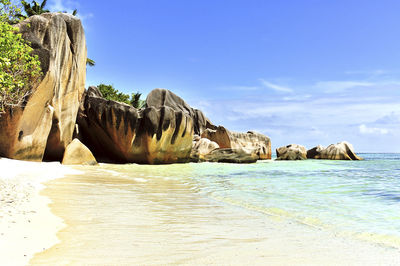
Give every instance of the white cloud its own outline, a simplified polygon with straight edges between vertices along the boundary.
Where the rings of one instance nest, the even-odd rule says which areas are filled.
[[[370,82],[350,81],[320,81],[322,82],[318,82],[313,86],[317,89],[321,90],[326,93],[335,93],[345,91],[353,88],[360,87],[367,87],[375,85],[375,84]]]
[[[364,124],[363,124],[359,126],[359,130],[361,134],[379,134],[383,135],[388,134],[389,131],[388,130],[384,128],[368,127]]]
[[[262,84],[264,86],[278,92],[292,93],[293,91],[293,89],[279,85],[275,84],[263,79],[260,79],[260,81]]]

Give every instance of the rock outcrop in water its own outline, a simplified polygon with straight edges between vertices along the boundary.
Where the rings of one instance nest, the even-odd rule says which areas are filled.
[[[50,160],[61,160],[66,146],[71,142],[79,105],[84,89],[84,84],[86,76],[86,43],[83,29],[80,20],[74,16],[62,13],[47,13],[37,16],[33,16],[25,20],[18,25],[23,37],[30,42],[35,54],[39,57],[43,74],[43,80],[32,89],[32,93],[24,106],[11,108],[0,116],[0,156],[16,159],[40,161],[44,158]]]
[[[362,160],[362,158],[356,155],[353,146],[349,143],[344,141],[336,144],[332,144],[325,148],[321,146],[320,145],[311,149],[307,151],[307,158],[312,159],[319,159],[342,160]]]
[[[221,148],[222,149],[217,149],[204,156],[204,161],[210,162],[229,163],[254,163],[259,159],[258,155],[250,153],[241,149]]]
[[[126,163],[147,163],[151,164],[164,163],[189,162],[190,158],[190,154],[192,147],[192,141],[194,130],[193,119],[189,114],[178,109],[163,105],[153,106],[149,105],[145,109],[138,110],[133,107],[126,104],[108,100],[101,97],[101,93],[94,87],[90,87],[86,94],[78,115],[79,135],[83,143],[87,145],[99,161],[107,162]]]
[[[251,154],[257,155],[258,159],[264,160],[265,159],[271,159],[271,143],[268,137],[256,132],[250,131],[246,133],[231,132],[222,126],[219,126],[212,129],[209,128],[203,131],[201,135],[202,138],[206,138],[217,143],[221,148],[225,148],[235,150],[239,150],[246,153]]]
[[[289,144],[291,145],[284,146],[276,149],[277,159],[278,160],[303,160],[307,159],[307,151],[305,147],[297,144]]]

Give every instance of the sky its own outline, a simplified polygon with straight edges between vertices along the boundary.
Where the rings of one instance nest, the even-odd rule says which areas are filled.
[[[131,1],[49,0],[47,5],[52,11],[77,9],[84,26],[87,41],[88,57],[96,61],[96,66],[87,69],[86,85],[111,84],[119,90],[127,93],[139,91],[145,96],[154,88],[166,88],[180,96],[190,105],[203,111],[214,124],[222,125],[231,130],[243,132],[254,130],[271,137],[272,149],[292,143],[300,144],[310,148],[320,144],[325,146],[345,140],[353,144],[356,152],[400,152],[400,0],[284,0],[280,1],[270,0],[135,0]]]

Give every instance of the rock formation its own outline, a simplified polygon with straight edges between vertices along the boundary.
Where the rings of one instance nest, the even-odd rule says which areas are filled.
[[[163,107],[163,106],[171,108],[176,111],[180,111],[187,115],[191,117],[193,121],[194,130],[194,134],[201,135],[204,130],[208,128],[213,128],[215,127],[203,113],[199,110],[191,107],[181,98],[175,94],[168,90],[164,89],[153,89],[148,95],[146,99],[146,107],[153,107],[157,109]]]
[[[193,144],[191,154],[190,153],[191,160],[195,162],[204,160],[204,156],[221,147],[217,143],[205,138],[199,138],[198,140],[193,141]]]
[[[146,108],[138,110],[133,107],[126,104],[108,100],[101,97],[101,93],[94,87],[90,87],[81,105],[77,120],[79,127],[79,136],[84,144],[88,146],[95,156],[98,161],[124,163],[148,163],[152,164],[163,163],[167,163],[186,162],[190,160],[190,154],[192,146],[193,130],[193,118],[183,111],[166,106],[160,106],[156,107],[150,105]]]
[[[204,156],[204,160],[210,162],[231,163],[254,163],[259,159],[258,155],[254,154],[249,154],[249,153],[245,151],[240,149],[222,148],[223,149],[217,149],[208,154]]]
[[[354,151],[354,150],[353,146],[349,143],[344,141],[339,143],[329,145],[326,149],[321,146],[314,147],[314,148],[307,151],[307,158],[314,159],[320,159],[343,160],[362,160],[362,158],[357,156]]]
[[[23,37],[30,42],[34,52],[40,59],[43,77],[40,83],[32,88],[32,93],[24,106],[11,108],[0,116],[0,156],[16,159],[40,161],[44,158],[51,160],[61,160],[66,146],[71,142],[74,129],[77,112],[84,88],[86,72],[86,45],[84,33],[80,20],[74,16],[62,13],[47,13],[37,16],[33,16],[25,20],[18,25]]]
[[[77,139],[74,139],[66,148],[64,154],[62,162],[62,164],[67,165],[97,165],[97,162],[90,150]]]
[[[277,149],[276,148],[277,160],[303,160],[307,159],[307,151],[305,147],[297,144],[289,144],[291,145],[284,146]]]
[[[322,150],[323,150],[326,148],[321,145],[319,145],[313,148],[308,150],[307,153],[307,158],[310,159],[316,159],[315,157],[320,154],[321,154]]]
[[[258,157],[258,159],[271,159],[271,143],[269,138],[259,133],[249,131],[246,133],[231,132],[222,126],[218,126],[213,129],[207,128],[201,135],[202,138],[206,138],[217,143],[221,148],[227,148],[237,150],[241,150],[249,154],[256,154]]]

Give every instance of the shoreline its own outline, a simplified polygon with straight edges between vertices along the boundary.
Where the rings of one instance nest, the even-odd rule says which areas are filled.
[[[79,174],[79,172],[67,167],[63,166],[59,163],[43,163],[13,160],[4,158],[0,158],[0,255],[0,264],[5,265],[27,265],[32,257],[37,253],[47,249],[59,242],[57,232],[65,226],[63,220],[51,212],[49,205],[52,201],[41,193],[45,187],[44,183],[48,181],[63,177],[67,174]]]
[[[274,265],[307,264],[331,264],[342,263],[360,265],[371,263],[394,263],[400,259],[400,249],[372,243],[366,239],[362,240],[345,237],[282,217],[268,216],[256,210],[248,209],[202,194],[195,184],[186,179],[172,179],[162,173],[167,170],[178,171],[190,168],[190,164],[184,165],[151,166],[145,165],[112,165],[102,164],[98,167],[67,167],[57,163],[37,163],[4,159],[0,159],[0,169],[4,169],[0,175],[0,217],[0,261],[1,265],[52,264],[59,262],[74,263],[118,263],[159,264],[163,263],[184,264],[204,264],[233,265],[242,264],[251,259],[258,265],[266,263]],[[132,251],[138,258],[124,260],[124,253],[118,250],[125,244],[124,234],[133,234],[129,231],[136,233],[128,239],[136,244]],[[98,245],[106,251],[104,244],[111,240],[118,243],[111,247],[110,256],[113,260],[95,252]],[[120,216],[118,222],[102,225],[102,231],[99,235],[96,228],[107,215]],[[102,209],[110,202],[126,214],[120,212],[105,214],[113,209]],[[163,219],[168,219],[168,224],[158,220],[161,211]],[[125,225],[126,220],[139,220],[134,224]],[[90,238],[87,251],[81,247]],[[182,230],[180,237],[169,234]],[[131,174],[132,167],[137,170],[135,175]],[[181,211],[168,213],[176,208]],[[169,193],[177,189],[177,195]],[[187,221],[187,215],[195,215]],[[171,248],[175,244],[178,251]],[[160,230],[165,226],[167,231]],[[130,202],[138,206],[130,206]],[[109,234],[106,238],[101,234]],[[155,253],[148,254],[152,249]],[[129,194],[124,190],[129,188]]]
[[[324,231],[278,217],[267,217],[261,213],[225,203],[208,197],[196,189],[196,185],[185,179],[175,180],[162,175],[166,168],[150,166],[135,166],[137,175],[128,177],[122,173],[114,171],[120,166],[103,166],[89,169],[81,176],[70,176],[50,182],[44,194],[53,199],[52,211],[63,218],[67,225],[57,233],[61,241],[51,248],[35,255],[31,262],[35,265],[60,263],[71,264],[158,264],[185,264],[241,265],[252,260],[254,264],[289,265],[295,264],[306,265],[335,265],[341,263],[359,265],[375,263],[379,265],[392,264],[400,259],[400,250],[355,239],[341,237],[333,232]],[[151,172],[156,175],[149,178]],[[175,167],[167,165],[168,169]]]

